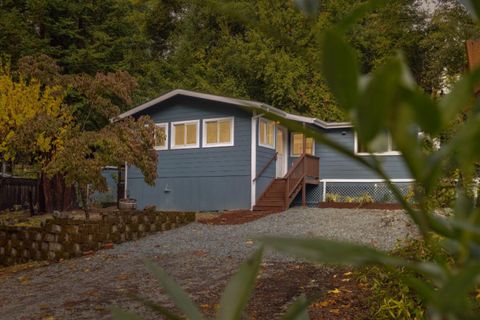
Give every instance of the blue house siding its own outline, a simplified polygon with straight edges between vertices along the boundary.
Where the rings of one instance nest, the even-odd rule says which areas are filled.
[[[105,192],[95,192],[91,197],[91,202],[98,204],[116,203],[117,199],[118,169],[116,168],[109,167],[102,170],[102,175],[106,180],[108,190]]]
[[[250,208],[251,150],[251,114],[237,107],[223,103],[178,96],[149,109],[142,114],[147,114],[157,123],[194,120],[200,120],[200,147],[189,149],[173,149],[158,151],[159,156],[156,185],[152,187],[145,184],[141,172],[135,167],[130,168],[128,175],[128,188],[129,196],[137,200],[137,207],[142,208],[148,205],[156,205],[159,210],[187,210],[202,211]],[[218,118],[223,117],[234,117],[234,146],[209,148],[202,148],[203,119]],[[169,129],[169,139],[171,136],[171,123]]]
[[[379,179],[377,175],[343,155],[342,155],[328,147],[317,143],[316,148],[316,155],[320,157],[320,175],[321,179]],[[402,160],[401,156],[391,155],[387,156],[379,156],[377,157],[381,162],[385,170],[389,175],[391,179],[406,179],[410,178],[408,170]],[[329,137],[337,142],[342,144],[351,150],[354,150],[354,132],[350,129],[333,129],[326,132]],[[369,156],[364,157],[369,158]]]
[[[272,161],[267,168],[262,174],[256,181],[256,200],[260,197],[271,182],[275,179],[276,175],[276,162]],[[258,141],[257,140],[256,153],[257,153],[256,170],[257,174],[265,167],[275,154],[276,150],[264,147],[258,145]]]
[[[315,156],[320,157],[320,179],[379,179],[378,176],[349,158],[326,146],[316,142],[315,145]],[[380,156],[377,157],[381,162],[385,170],[389,175],[391,179],[406,179],[410,178],[408,170],[400,156],[394,155]],[[329,137],[329,138],[345,146],[352,151],[354,150],[354,132],[350,129],[330,129],[321,131]],[[298,157],[289,156],[289,168]],[[289,150],[291,150],[291,140],[289,135]],[[366,159],[370,156],[364,156]]]

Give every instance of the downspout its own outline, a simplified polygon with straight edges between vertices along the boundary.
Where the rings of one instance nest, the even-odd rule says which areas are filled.
[[[258,117],[256,113],[254,110],[253,115],[251,121],[251,202],[250,209],[253,210],[253,208],[256,202],[256,183],[255,179],[256,175],[256,154],[257,132],[257,120],[259,116]]]

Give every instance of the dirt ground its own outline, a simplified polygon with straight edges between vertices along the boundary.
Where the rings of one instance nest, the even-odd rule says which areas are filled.
[[[37,319],[110,319],[109,306],[116,305],[136,312],[148,319],[156,319],[156,315],[130,298],[131,294],[146,297],[174,310],[175,308],[169,299],[164,297],[162,288],[139,266],[138,275],[113,269],[107,277],[100,276],[103,272],[85,269],[80,272],[91,280],[81,279],[78,284],[69,283],[74,286],[69,289],[66,274],[59,274],[58,280],[49,272],[48,267],[36,264],[0,270],[0,286],[4,287],[14,281],[18,289],[12,288],[11,292],[0,290],[0,319],[20,319],[24,320]],[[278,319],[295,299],[304,293],[312,303],[309,309],[310,319],[369,319],[368,300],[368,288],[356,281],[354,276],[349,270],[328,268],[302,263],[269,263],[262,264],[261,275],[257,282],[254,294],[248,306],[246,315],[250,319]],[[228,274],[205,268],[193,276],[183,272],[173,272],[177,281],[187,290],[206,315],[214,316],[217,311],[221,293],[234,270],[230,268]],[[206,257],[198,252],[193,260],[199,266],[206,267],[211,264],[204,262]],[[73,278],[78,277],[79,269],[72,266],[76,261],[66,262],[72,271]],[[54,287],[60,289],[58,285],[51,285],[57,281],[62,281],[61,291],[53,292]],[[169,264],[159,263],[168,269],[173,260]],[[77,267],[85,267],[84,263],[78,262]],[[168,257],[160,257],[164,261]],[[44,281],[38,282],[44,276]],[[161,295],[162,299],[155,299]]]

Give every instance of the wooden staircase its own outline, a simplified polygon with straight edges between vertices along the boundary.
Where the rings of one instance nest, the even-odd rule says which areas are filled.
[[[284,211],[289,208],[292,202],[301,191],[302,193],[302,205],[306,206],[306,185],[319,184],[319,158],[314,156],[304,154],[298,159],[294,163],[287,173],[284,178],[278,178],[273,180],[257,201],[256,205],[253,208],[254,211],[266,211],[279,212]]]

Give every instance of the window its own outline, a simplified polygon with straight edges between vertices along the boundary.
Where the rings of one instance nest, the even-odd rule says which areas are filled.
[[[199,148],[199,120],[193,120],[195,121],[175,122],[172,123],[172,130],[171,149]]]
[[[361,154],[366,155],[370,154],[381,155],[395,155],[400,153],[396,148],[392,140],[391,136],[388,132],[384,132],[379,134],[375,139],[371,141],[368,147],[363,143],[361,142],[356,133],[355,134],[355,150],[357,154]]]
[[[291,156],[299,156],[303,154],[303,134],[301,133],[292,133],[291,136]],[[306,147],[306,151],[305,153],[310,155],[314,155],[315,150],[314,145],[315,147],[314,139],[311,137],[307,137],[305,143]]]
[[[261,118],[259,121],[259,145],[265,147],[273,149],[275,148],[275,123],[276,122]]]
[[[203,120],[203,146],[206,147],[234,146],[234,118],[219,118],[217,119],[207,119]]]
[[[157,123],[156,125],[155,123],[154,133],[154,137],[155,149],[158,150],[164,150],[168,149],[167,140],[168,142],[168,123]]]

